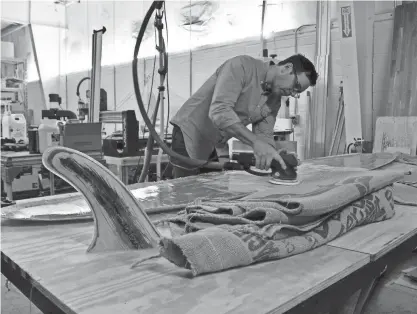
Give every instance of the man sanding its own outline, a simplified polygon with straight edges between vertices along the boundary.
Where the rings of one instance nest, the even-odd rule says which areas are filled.
[[[302,55],[296,54],[276,64],[244,55],[234,57],[224,62],[184,104],[170,121],[173,126],[172,141],[172,148],[176,153],[195,159],[214,161],[218,160],[218,151],[223,153],[229,139],[233,137],[252,147],[256,158],[256,168],[263,170],[268,170],[273,159],[277,160],[285,170],[285,164],[278,152],[273,137],[273,130],[281,102],[281,96],[288,96],[297,97],[310,86],[315,86],[318,75],[312,62]],[[174,178],[184,177],[204,172],[204,169],[193,169],[171,157]],[[252,133],[246,126],[252,123]]]

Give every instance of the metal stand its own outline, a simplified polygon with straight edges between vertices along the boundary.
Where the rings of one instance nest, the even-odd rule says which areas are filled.
[[[100,104],[100,98],[101,76],[101,68],[102,46],[102,35],[106,32],[106,28],[104,27],[100,30],[93,30],[92,43],[93,44],[92,51],[92,68],[90,86],[91,95],[90,106],[88,116],[88,122],[92,123],[95,122],[99,122]]]
[[[166,49],[164,40],[162,32],[164,25],[162,21],[164,11],[162,8],[163,4],[162,0],[158,6],[156,11],[155,20],[155,26],[158,32],[158,44],[156,48],[159,53],[159,67],[158,72],[160,75],[160,86],[158,87],[159,93],[160,105],[159,103],[160,113],[160,137],[163,142],[165,138],[165,126],[164,95],[165,88],[164,84],[165,76],[167,72],[166,55]],[[163,151],[161,146],[158,151],[157,161],[156,164],[157,180],[161,180],[161,167]]]
[[[266,14],[267,5],[267,1],[265,0],[263,0],[262,7],[261,29],[261,34],[260,39],[262,47],[262,57],[264,61],[267,61],[268,59],[268,52],[266,40],[264,36],[264,25]]]

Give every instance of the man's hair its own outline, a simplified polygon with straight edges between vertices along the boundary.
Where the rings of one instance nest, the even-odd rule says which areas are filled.
[[[304,72],[309,80],[311,85],[315,87],[318,76],[318,73],[317,73],[314,65],[309,59],[304,56],[300,54],[295,54],[284,60],[279,62],[278,65],[284,65],[291,62],[297,74],[300,73]]]

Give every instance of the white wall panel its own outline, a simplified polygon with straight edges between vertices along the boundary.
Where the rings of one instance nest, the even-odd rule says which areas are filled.
[[[93,31],[102,29],[104,25],[105,29],[106,27],[106,32],[102,36],[102,58],[101,62],[102,66],[110,65],[114,64],[114,57],[116,52],[114,42],[114,1],[89,1],[87,11],[88,9],[88,16],[87,33],[90,39],[89,50],[91,51],[92,39]],[[91,52],[90,53],[90,65],[91,63]]]
[[[381,21],[375,21],[374,26],[374,35],[373,39],[374,45],[374,54],[383,54],[391,52],[394,21],[393,18],[385,20]]]
[[[108,110],[115,110],[115,84],[114,86],[115,78],[115,71],[113,66],[104,66],[106,67],[102,67],[101,76],[101,88],[105,89],[107,93],[107,106]]]
[[[25,24],[29,22],[29,1],[27,0],[18,1],[14,0],[8,0],[4,1],[1,1],[1,18],[7,20],[23,23],[25,23]]]
[[[395,6],[395,0],[388,0],[383,1],[375,1],[375,14],[381,14],[391,12],[394,10]]]
[[[135,43],[135,40],[132,36],[132,32],[134,23],[145,15],[143,3],[142,1],[114,1],[114,42],[116,54],[115,53],[114,60],[115,63],[124,63],[132,60]]]
[[[85,0],[67,7],[66,13],[67,27],[68,27],[66,49],[66,63],[67,67],[64,69],[64,73],[70,73],[84,71],[91,68],[91,39],[92,32],[88,29],[89,5]]]
[[[183,53],[169,58],[168,65],[169,65],[168,72],[169,93],[170,113],[169,111],[170,118],[172,117],[190,96],[190,82],[191,78],[190,71],[190,59],[188,53]],[[168,98],[167,96],[164,103],[168,106]],[[166,114],[168,119],[168,113],[166,109]],[[168,89],[165,95],[168,96]],[[171,129],[171,125],[169,125],[169,130]],[[168,87],[168,83],[164,85]]]
[[[65,26],[65,13],[66,7],[62,5],[54,4],[53,1],[48,1],[42,0],[44,1],[30,1],[31,14],[30,19],[31,23],[34,24],[64,28]],[[15,3],[21,1],[12,1]]]
[[[141,117],[136,98],[133,85],[132,64],[130,63],[124,63],[126,64],[121,64],[115,67],[116,94],[116,107],[115,105],[117,111],[128,110],[135,110],[135,113],[140,125],[143,125],[143,120]],[[138,66],[138,70],[139,86],[143,101],[146,102],[145,93],[143,84],[144,70],[144,61],[139,59]],[[117,125],[117,129],[120,129],[120,125]]]
[[[390,64],[394,21],[393,18],[380,21],[375,21],[374,26],[374,35],[373,42],[374,46],[373,61],[373,85],[372,89],[373,101],[373,111],[372,122],[374,126],[378,117],[384,114],[388,101],[390,85]],[[384,13],[387,12],[385,9]],[[391,7],[392,12],[393,7]]]

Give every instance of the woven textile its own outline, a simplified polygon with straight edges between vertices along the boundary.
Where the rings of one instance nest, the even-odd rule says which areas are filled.
[[[344,176],[340,174],[317,183],[315,189],[311,189],[311,182],[307,187],[302,183],[292,189],[298,189],[296,194],[280,193],[280,188],[272,189],[263,198],[247,197],[232,201],[198,201],[186,208],[177,215],[160,223],[170,223],[173,237],[160,239],[160,254],[179,267],[190,269],[194,275],[220,271],[240,266],[287,257],[313,249],[327,243],[332,240],[359,226],[389,219],[394,215],[393,183],[404,177],[402,171],[375,170],[362,172],[350,173]]]

